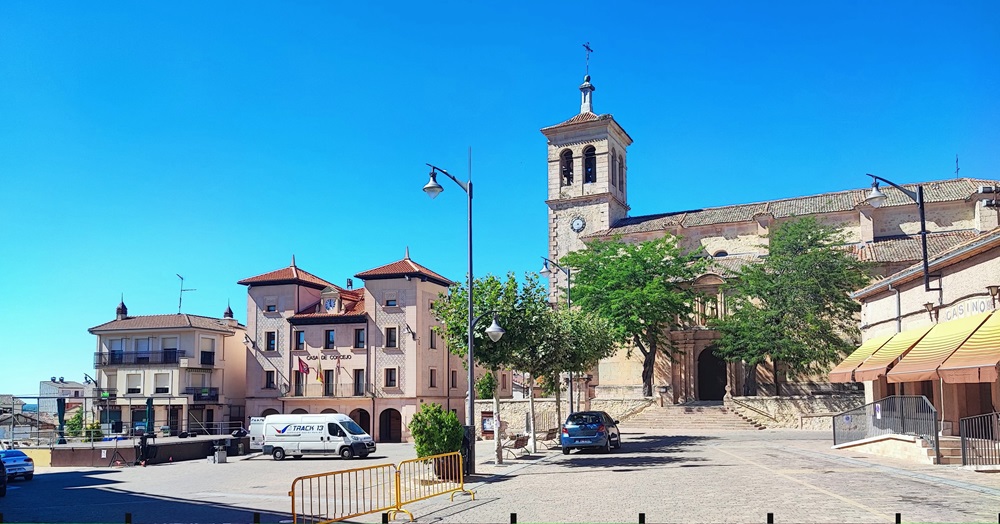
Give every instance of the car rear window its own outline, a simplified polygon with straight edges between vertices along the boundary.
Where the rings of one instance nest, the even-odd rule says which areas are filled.
[[[578,413],[570,416],[568,420],[569,424],[577,425],[588,424],[599,424],[603,423],[601,416],[596,414],[586,413]]]

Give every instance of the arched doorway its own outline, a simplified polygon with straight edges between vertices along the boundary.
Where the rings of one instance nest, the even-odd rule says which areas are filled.
[[[277,410],[273,409],[267,409],[262,412],[261,416],[264,417],[271,415],[276,415],[280,413]]]
[[[713,347],[703,349],[698,358],[698,400],[723,400],[725,395],[726,377],[726,362],[713,353]]]
[[[370,416],[368,412],[364,409],[358,408],[351,411],[349,415],[351,419],[355,421],[365,432],[370,434],[371,431],[370,426]]]
[[[322,409],[321,413],[326,414],[334,414],[338,413],[338,411],[334,409],[330,408],[328,408],[323,410]]]
[[[384,443],[389,442],[401,442],[402,433],[401,420],[401,413],[393,408],[389,408],[382,411],[379,418],[379,441]]]
[[[294,410],[293,409],[292,414],[308,414],[308,411],[304,409],[300,408],[298,408]]]

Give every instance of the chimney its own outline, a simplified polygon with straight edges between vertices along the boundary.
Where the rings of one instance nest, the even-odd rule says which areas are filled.
[[[124,303],[122,297],[122,301],[119,304],[116,309],[116,320],[124,320],[127,316],[127,308]]]
[[[346,283],[346,289],[350,290],[353,289],[353,281],[351,278],[347,278]]]

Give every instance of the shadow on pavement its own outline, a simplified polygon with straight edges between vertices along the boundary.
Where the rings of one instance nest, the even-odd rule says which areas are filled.
[[[665,436],[644,435],[644,436],[622,440],[623,448],[606,453],[600,450],[586,450],[574,451],[562,460],[552,463],[569,468],[580,468],[606,467],[614,471],[629,471],[636,468],[652,467],[685,462],[699,462],[705,460],[699,457],[685,456],[685,448],[716,439],[710,436]]]
[[[153,494],[139,494],[119,490],[117,480],[102,478],[118,472],[107,470],[93,470],[49,473],[35,476],[33,480],[13,483],[0,507],[4,522],[89,523],[124,522],[126,513],[131,513],[133,522],[196,522],[203,523],[226,522],[253,522],[253,512],[260,513],[261,522],[277,522],[290,519],[290,514],[239,507],[233,504],[196,502]]]

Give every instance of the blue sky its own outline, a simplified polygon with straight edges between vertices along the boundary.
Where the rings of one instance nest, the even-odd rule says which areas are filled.
[[[868,171],[900,183],[952,178],[958,153],[962,176],[1000,179],[1000,2],[584,2],[231,2],[40,2],[11,0],[0,3],[0,283],[3,294],[0,393],[32,394],[51,375],[80,381],[92,368],[95,339],[86,329],[112,319],[121,293],[132,315],[176,313],[180,274],[185,277],[184,312],[219,317],[230,300],[239,320],[245,320],[245,288],[237,280],[287,266],[294,253],[298,266],[340,285],[355,273],[400,259],[408,245],[413,259],[453,279],[463,277],[466,263],[466,200],[459,187],[442,179],[446,191],[433,202],[421,192],[430,162],[467,179],[467,149],[473,147],[476,274],[536,271],[546,250],[546,143],[539,129],[576,115],[584,66],[583,42],[591,42],[595,111],[612,114],[636,141],[629,151],[629,201],[634,215],[796,196],[867,186]]]

